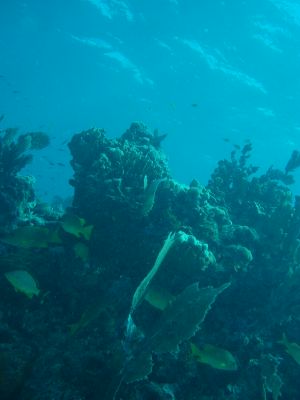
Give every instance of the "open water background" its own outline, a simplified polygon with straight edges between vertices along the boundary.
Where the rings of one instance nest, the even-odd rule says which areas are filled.
[[[1,0],[0,8],[0,115],[5,115],[0,127],[18,126],[21,132],[32,130],[43,130],[52,137],[51,147],[37,153],[34,161],[26,172],[37,176],[36,189],[40,196],[49,200],[57,194],[64,196],[72,194],[68,181],[71,173],[67,143],[73,134],[91,127],[104,127],[110,137],[121,135],[133,121],[142,121],[152,128],[169,135],[162,145],[168,156],[173,175],[179,182],[188,183],[193,177],[205,184],[218,160],[228,156],[234,144],[241,145],[249,138],[254,145],[253,162],[259,165],[263,172],[270,164],[283,169],[293,149],[300,149],[300,2],[288,0],[213,0],[204,2],[197,0],[26,0]],[[299,175],[294,189],[295,193],[300,193]]]

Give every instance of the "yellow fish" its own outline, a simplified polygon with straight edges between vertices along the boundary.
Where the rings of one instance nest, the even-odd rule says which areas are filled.
[[[277,342],[281,344],[286,347],[285,348],[286,352],[300,365],[300,345],[296,343],[290,342],[288,340],[285,334],[283,334],[282,338],[283,339]]]
[[[51,230],[44,226],[32,226],[28,225],[28,226],[19,227],[4,237],[0,238],[0,241],[17,247],[26,248],[47,248],[50,243],[55,244],[60,244],[61,240],[56,231]]]
[[[34,278],[25,270],[13,270],[15,271],[10,271],[4,274],[6,278],[11,284],[17,292],[21,292],[25,294],[28,298],[32,299],[33,296],[38,296],[40,292],[40,291],[37,286],[37,284]]]
[[[93,228],[93,225],[86,225],[86,222],[84,218],[81,218],[76,215],[70,214],[65,214],[62,218],[61,225],[64,231],[75,236],[79,238],[83,237],[85,240],[89,240],[91,236]]]
[[[93,305],[88,307],[82,314],[78,322],[75,323],[70,325],[70,331],[71,335],[75,335],[76,333],[84,328],[106,311],[106,306],[102,303],[97,303]]]
[[[210,344],[205,344],[200,350],[194,343],[190,343],[192,356],[199,362],[209,365],[213,368],[218,369],[230,371],[234,371],[238,368],[236,360],[232,354],[228,351]]]
[[[150,287],[145,296],[145,300],[154,307],[158,309],[163,310],[167,307],[169,303],[175,299],[175,298],[172,294],[161,288],[155,287]]]
[[[87,245],[81,242],[77,242],[73,247],[74,252],[76,257],[80,258],[83,262],[87,263],[89,260],[89,249]]]

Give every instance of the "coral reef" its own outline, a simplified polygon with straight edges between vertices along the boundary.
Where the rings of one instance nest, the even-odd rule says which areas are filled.
[[[0,143],[1,211],[0,278],[0,399],[41,400],[95,400],[102,399],[229,400],[279,399],[297,400],[300,392],[298,355],[297,350],[300,344],[299,286],[300,282],[300,200],[294,197],[288,185],[293,182],[292,172],[299,166],[299,154],[294,152],[284,171],[271,168],[259,175],[258,168],[249,163],[252,149],[251,143],[233,151],[229,160],[220,160],[206,187],[194,180],[187,186],[173,180],[160,144],[166,136],[135,122],[120,138],[108,139],[102,129],[91,129],[74,135],[69,145],[74,173],[71,183],[74,188],[73,204],[62,218],[56,218],[42,229],[38,239],[30,226],[30,216],[35,199],[30,180],[19,175],[19,171],[30,160],[29,149],[47,144],[47,138],[39,133],[16,136],[14,131],[2,132]],[[26,269],[37,284],[36,295],[29,299],[21,292],[16,293],[5,277],[6,272]],[[220,358],[223,353],[236,361],[234,368],[225,368]],[[280,342],[284,333],[290,341],[288,354]],[[33,207],[37,218],[46,221],[41,207]],[[196,360],[191,351],[190,338],[197,353]],[[19,239],[22,232],[28,232],[27,241]],[[26,229],[10,230],[24,224]],[[211,362],[201,362],[201,356],[205,358]],[[151,302],[147,296],[151,289]]]

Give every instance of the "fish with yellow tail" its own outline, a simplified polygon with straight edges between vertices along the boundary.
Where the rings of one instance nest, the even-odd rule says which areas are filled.
[[[167,308],[167,306],[176,298],[171,293],[164,289],[160,287],[150,287],[147,291],[145,296],[145,300],[152,306],[162,311]]]
[[[205,344],[202,348],[198,348],[194,343],[190,343],[191,349],[191,354],[198,362],[206,364],[210,366],[215,369],[230,371],[236,371],[238,368],[237,362],[235,358],[229,351],[213,345],[209,344]]]
[[[84,263],[88,263],[90,257],[89,250],[88,246],[80,241],[73,246],[74,253],[76,258],[80,258]]]
[[[47,248],[51,244],[61,244],[62,242],[56,230],[50,229],[44,226],[37,226],[29,225],[20,227],[19,227],[3,237],[0,237],[0,241],[10,245],[18,247],[27,249],[36,248]]]
[[[89,241],[93,230],[93,225],[87,225],[87,224],[84,218],[81,218],[76,215],[72,214],[65,214],[62,218],[61,222],[61,226],[64,231],[78,238],[82,238]]]
[[[284,346],[287,353],[296,361],[299,366],[300,364],[300,345],[296,343],[292,342],[289,342],[289,341],[284,333],[282,336],[282,338],[278,343],[283,345]]]
[[[40,293],[37,282],[32,276],[30,273],[25,270],[15,270],[13,271],[9,271],[4,274],[6,278],[14,288],[16,292],[20,292],[24,294],[29,298],[32,300],[33,296],[38,296]]]

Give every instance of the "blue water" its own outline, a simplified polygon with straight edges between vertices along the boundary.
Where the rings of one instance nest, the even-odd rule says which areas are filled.
[[[41,197],[50,199],[57,194],[66,196],[72,193],[67,181],[72,173],[69,163],[69,152],[66,144],[73,134],[93,126],[105,128],[109,137],[119,136],[127,129],[132,121],[142,121],[151,128],[169,134],[162,147],[168,156],[171,170],[175,179],[187,184],[193,177],[205,184],[218,160],[228,156],[234,144],[242,145],[247,138],[254,144],[253,161],[264,171],[270,164],[283,169],[291,152],[300,147],[300,78],[300,2],[288,0],[229,0],[225,1],[173,0],[56,0],[49,1],[30,0],[2,0],[0,4],[0,114],[5,116],[0,127],[18,126],[21,132],[42,129],[52,137],[51,147],[37,153],[34,161],[26,172],[36,176],[36,190]],[[300,191],[300,183],[294,187],[295,193]]]

